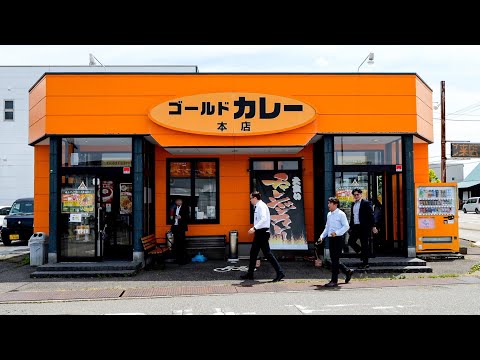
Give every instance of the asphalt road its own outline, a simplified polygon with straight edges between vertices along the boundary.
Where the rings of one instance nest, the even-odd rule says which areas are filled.
[[[0,315],[22,314],[95,315],[119,315],[123,314],[148,315],[263,315],[271,314],[286,315],[327,315],[334,314],[363,315],[378,315],[437,314],[442,315],[451,314],[480,315],[480,287],[476,284],[458,284],[452,285],[393,287],[331,290],[319,287],[319,291],[274,293],[258,293],[226,295],[191,296],[139,299],[124,299],[97,301],[85,301],[30,303],[0,304]]]

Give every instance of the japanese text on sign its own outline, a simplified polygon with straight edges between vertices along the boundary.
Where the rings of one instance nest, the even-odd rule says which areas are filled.
[[[451,143],[451,157],[463,157],[461,158],[468,157],[480,157],[480,144],[478,143]]]
[[[248,93],[212,93],[186,96],[170,100],[156,106],[150,110],[149,116],[155,122],[161,125],[178,131],[193,132],[201,134],[218,135],[253,135],[269,133],[276,133],[293,129],[306,125],[314,119],[315,111],[311,106],[298,100],[275,95]]]

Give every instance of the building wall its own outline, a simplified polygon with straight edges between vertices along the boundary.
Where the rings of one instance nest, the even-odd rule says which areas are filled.
[[[399,75],[371,74],[360,76],[346,75],[306,74],[202,74],[126,75],[91,76],[81,75],[63,75],[47,74],[46,132],[50,134],[69,134],[73,132],[83,134],[151,134],[162,147],[183,146],[266,146],[274,144],[281,146],[305,146],[316,133],[340,133],[347,134],[370,133],[417,133],[430,141],[430,133],[423,128],[417,128],[417,111],[416,76],[412,74]],[[298,129],[260,136],[220,136],[198,135],[172,130],[155,123],[148,118],[148,111],[158,104],[184,96],[215,92],[254,92],[289,97],[304,102],[316,109],[315,121]],[[31,132],[29,142],[38,141],[37,132]],[[31,94],[39,91],[36,87]]]
[[[46,72],[151,72],[155,73],[162,72],[198,72],[197,66],[109,66],[105,68],[101,66],[0,66],[0,108],[2,112],[0,116],[0,205],[10,205],[17,199],[23,197],[32,197],[34,193],[34,149],[28,145],[29,129],[29,99],[29,88]],[[5,121],[3,112],[4,100],[14,100],[14,121]],[[45,133],[45,129],[39,126],[39,133]]]
[[[449,182],[462,182],[464,179],[464,164],[448,164],[448,161],[446,164],[446,181]],[[441,179],[441,174],[440,163],[435,163],[437,164],[430,164],[428,168],[434,170],[435,174],[437,175],[438,179]]]
[[[253,239],[246,233],[252,225],[250,221],[250,213],[251,205],[249,200],[250,186],[249,159],[256,157],[249,155],[205,155],[201,156],[187,156],[191,158],[219,158],[219,180],[220,220],[220,224],[190,224],[187,235],[217,235],[224,234],[228,236],[229,230],[239,230],[239,242],[248,242]],[[166,158],[176,159],[171,154],[157,146],[155,155],[156,159],[155,178],[156,237],[162,242],[166,232],[171,228],[166,222],[167,210],[166,182],[167,178]],[[314,228],[313,217],[313,145],[309,145],[297,155],[267,155],[272,158],[303,157],[303,194],[307,237],[308,241],[313,241]]]
[[[414,143],[414,183],[429,182],[428,169],[428,143]]]
[[[308,240],[313,240],[313,182],[312,147],[308,144],[316,134],[385,134],[406,133],[417,134],[430,141],[430,129],[425,124],[431,123],[431,112],[422,109],[423,125],[419,127],[417,110],[420,100],[426,105],[425,94],[417,95],[417,78],[415,74],[371,74],[359,76],[355,75],[327,74],[163,74],[159,75],[131,74],[88,75],[84,74],[48,74],[31,90],[32,108],[30,115],[30,143],[39,140],[44,134],[67,135],[77,134],[106,135],[132,134],[151,135],[159,144],[156,150],[156,235],[162,238],[169,227],[166,223],[166,157],[173,157],[164,148],[169,146],[190,147],[241,147],[306,146],[304,150],[294,156],[304,156],[304,183],[307,230]],[[316,112],[314,121],[298,129],[259,136],[222,136],[200,135],[172,130],[154,123],[148,116],[149,110],[160,103],[187,95],[226,91],[271,94],[297,99],[314,107]],[[247,196],[249,192],[248,155],[218,155],[220,162],[220,225],[191,225],[189,235],[212,234],[227,234],[230,229],[239,230],[240,242],[248,241],[245,234],[249,226],[249,202]],[[428,181],[428,144],[417,142],[414,146],[415,182]],[[35,218],[36,226],[48,229],[48,220]],[[35,210],[47,211],[49,203],[39,203]],[[42,184],[43,180],[35,178]]]
[[[49,186],[50,152],[49,145],[37,145],[34,149],[35,170],[34,175],[35,179],[34,192],[34,232],[42,232],[49,233],[49,195],[50,191]]]

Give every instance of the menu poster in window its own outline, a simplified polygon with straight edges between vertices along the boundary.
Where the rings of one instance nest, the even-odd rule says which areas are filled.
[[[216,175],[216,163],[214,162],[203,162],[199,161],[201,162],[197,162],[197,176],[200,177],[215,177]]]
[[[94,202],[95,198],[93,189],[79,190],[81,189],[61,189],[61,213],[88,212],[94,212]]]
[[[102,203],[111,203],[113,200],[114,185],[113,181],[102,181],[102,186],[101,193]]]
[[[270,230],[271,237],[269,241],[271,249],[286,250],[307,250],[308,246],[306,238],[302,175],[301,170],[283,170],[281,171],[255,171],[255,178],[256,190],[260,192],[261,198],[266,204],[270,210],[271,221]]]
[[[191,174],[191,162],[186,161],[188,162],[171,162],[170,165],[170,176],[173,177],[189,177]]]
[[[133,201],[132,190],[133,190],[132,183],[120,183],[120,214],[131,214],[132,212],[132,203],[133,205],[132,199]]]

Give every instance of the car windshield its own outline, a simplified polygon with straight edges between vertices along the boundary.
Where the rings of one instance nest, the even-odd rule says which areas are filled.
[[[34,210],[33,209],[33,202],[31,201],[17,201],[19,202],[14,202],[10,210],[9,216],[10,215],[32,215]]]

